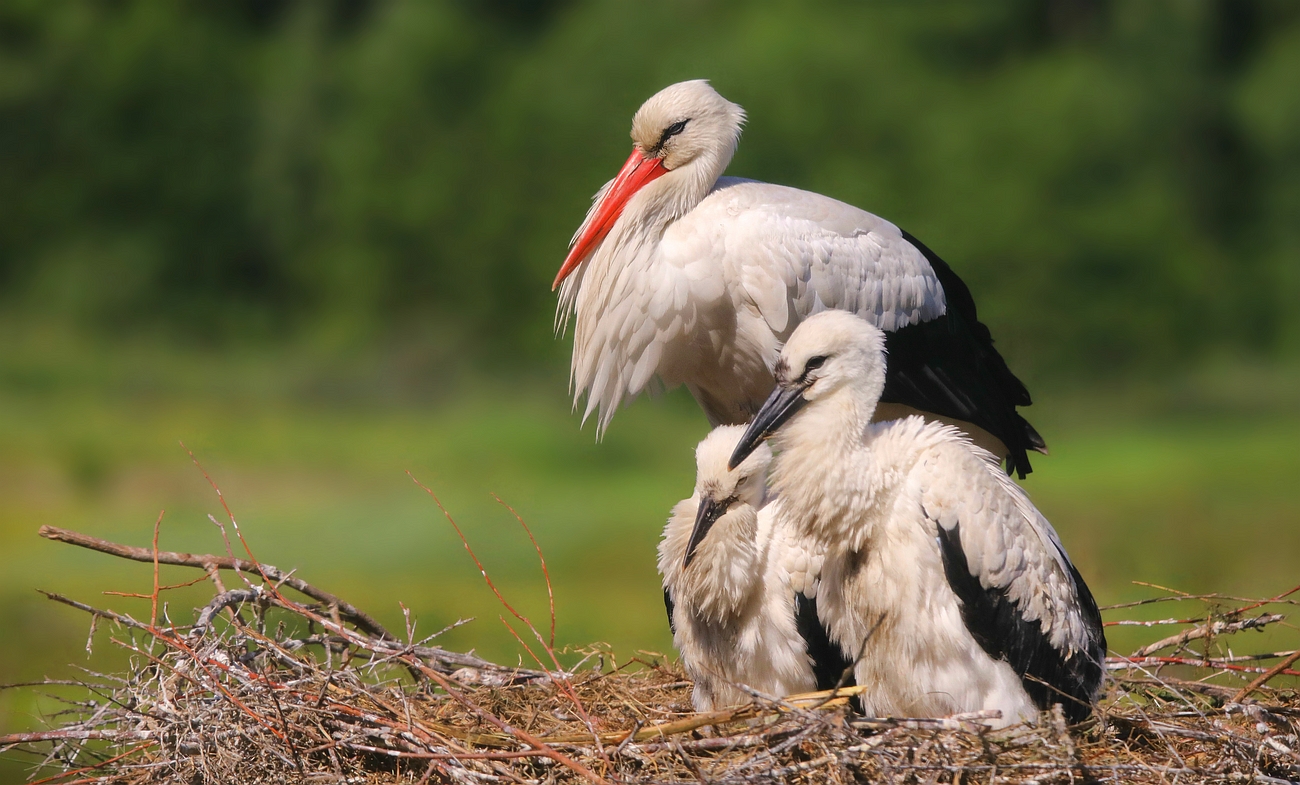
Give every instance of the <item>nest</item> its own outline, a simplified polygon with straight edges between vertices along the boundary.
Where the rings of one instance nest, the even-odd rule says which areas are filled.
[[[363,611],[299,578],[252,558],[172,553],[153,548],[134,548],[47,526],[41,536],[154,565],[152,612],[147,621],[50,593],[49,598],[90,613],[92,627],[109,624],[114,642],[132,655],[128,670],[84,678],[49,730],[0,736],[0,752],[34,755],[33,778],[42,783],[425,782],[487,783],[1048,782],[1295,782],[1300,780],[1300,699],[1276,684],[1292,676],[1300,651],[1221,656],[1233,635],[1279,623],[1298,588],[1265,600],[1177,594],[1153,599],[1203,610],[1189,617],[1130,625],[1180,624],[1182,631],[1107,662],[1112,677],[1092,719],[1068,727],[1058,709],[1032,724],[990,731],[982,714],[926,719],[862,718],[847,705],[851,689],[781,698],[753,693],[750,705],[703,714],[691,711],[689,682],[677,666],[650,658],[617,662],[607,650],[591,649],[574,665],[562,667],[551,641],[496,595],[527,631],[519,640],[534,658],[536,668],[508,667],[390,632]],[[159,616],[158,564],[186,565],[204,571],[215,595],[186,625]],[[222,573],[238,577],[238,587],[226,588]]]

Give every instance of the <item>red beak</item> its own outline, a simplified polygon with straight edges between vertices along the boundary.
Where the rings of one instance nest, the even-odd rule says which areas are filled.
[[[621,214],[629,199],[644,186],[668,171],[658,157],[647,158],[635,148],[616,177],[610,188],[598,206],[590,224],[572,246],[553,283],[552,290],[556,289],[606,236]]]

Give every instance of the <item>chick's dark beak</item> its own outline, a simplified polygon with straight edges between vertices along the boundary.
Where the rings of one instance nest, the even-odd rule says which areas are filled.
[[[729,461],[728,467],[733,470],[751,454],[761,442],[767,439],[808,402],[804,395],[805,386],[798,384],[791,387],[784,387],[778,384],[752,421],[737,445]]]
[[[717,500],[708,495],[701,497],[694,526],[686,548],[684,563],[684,567],[689,566],[699,545],[719,518],[726,512],[731,503],[731,499]]]

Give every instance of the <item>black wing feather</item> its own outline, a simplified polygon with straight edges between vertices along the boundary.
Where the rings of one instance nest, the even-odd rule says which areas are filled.
[[[1027,451],[1045,449],[1045,443],[1035,429],[1016,411],[1016,406],[1029,406],[1033,402],[1025,386],[1010,370],[995,346],[989,329],[978,320],[976,305],[968,287],[937,254],[904,230],[903,237],[926,257],[944,290],[948,310],[941,317],[886,333],[886,346],[889,357],[882,400],[973,423],[1000,439],[1008,448],[1007,467],[1022,478],[1032,471]]]
[[[836,687],[845,673],[853,664],[852,660],[845,656],[840,647],[830,640],[828,632],[818,617],[816,601],[801,593],[796,593],[796,622],[799,633],[805,642],[808,655],[812,659],[815,678],[818,690],[828,690]],[[849,678],[843,686],[850,686],[855,683],[850,673]]]
[[[960,539],[960,524],[949,530],[937,524],[939,542],[946,578],[961,602],[963,620],[976,641],[991,658],[1006,660],[1020,676],[1025,690],[1041,710],[1060,702],[1066,718],[1072,723],[1081,721],[1089,715],[1093,698],[1101,682],[1106,644],[1100,614],[1094,599],[1076,569],[1070,564],[1070,572],[1079,602],[1079,610],[1091,635],[1089,650],[1067,657],[1052,645],[1039,620],[1027,621],[1003,588],[983,588],[978,577],[972,575]]]
[[[675,634],[674,607],[674,602],[668,589],[666,587],[663,592],[663,597],[669,625],[671,633]]]

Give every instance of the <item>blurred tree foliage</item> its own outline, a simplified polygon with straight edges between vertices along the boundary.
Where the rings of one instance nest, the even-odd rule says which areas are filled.
[[[65,322],[105,335],[160,331],[221,342],[303,340],[360,348],[399,335],[455,346],[488,365],[525,358],[558,363],[568,349],[551,337],[551,279],[592,194],[626,156],[629,117],[642,100],[671,81],[704,76],[749,111],[750,125],[730,172],[821,191],[886,216],[926,240],[967,279],[1014,366],[1033,376],[1143,371],[1212,354],[1247,352],[1269,358],[1300,356],[1300,5],[1285,0],[1184,1],[1020,0],[992,3],[735,2],[670,0],[648,6],[605,0],[390,2],[379,0],[5,0],[0,11],[0,306],[11,318]]]

